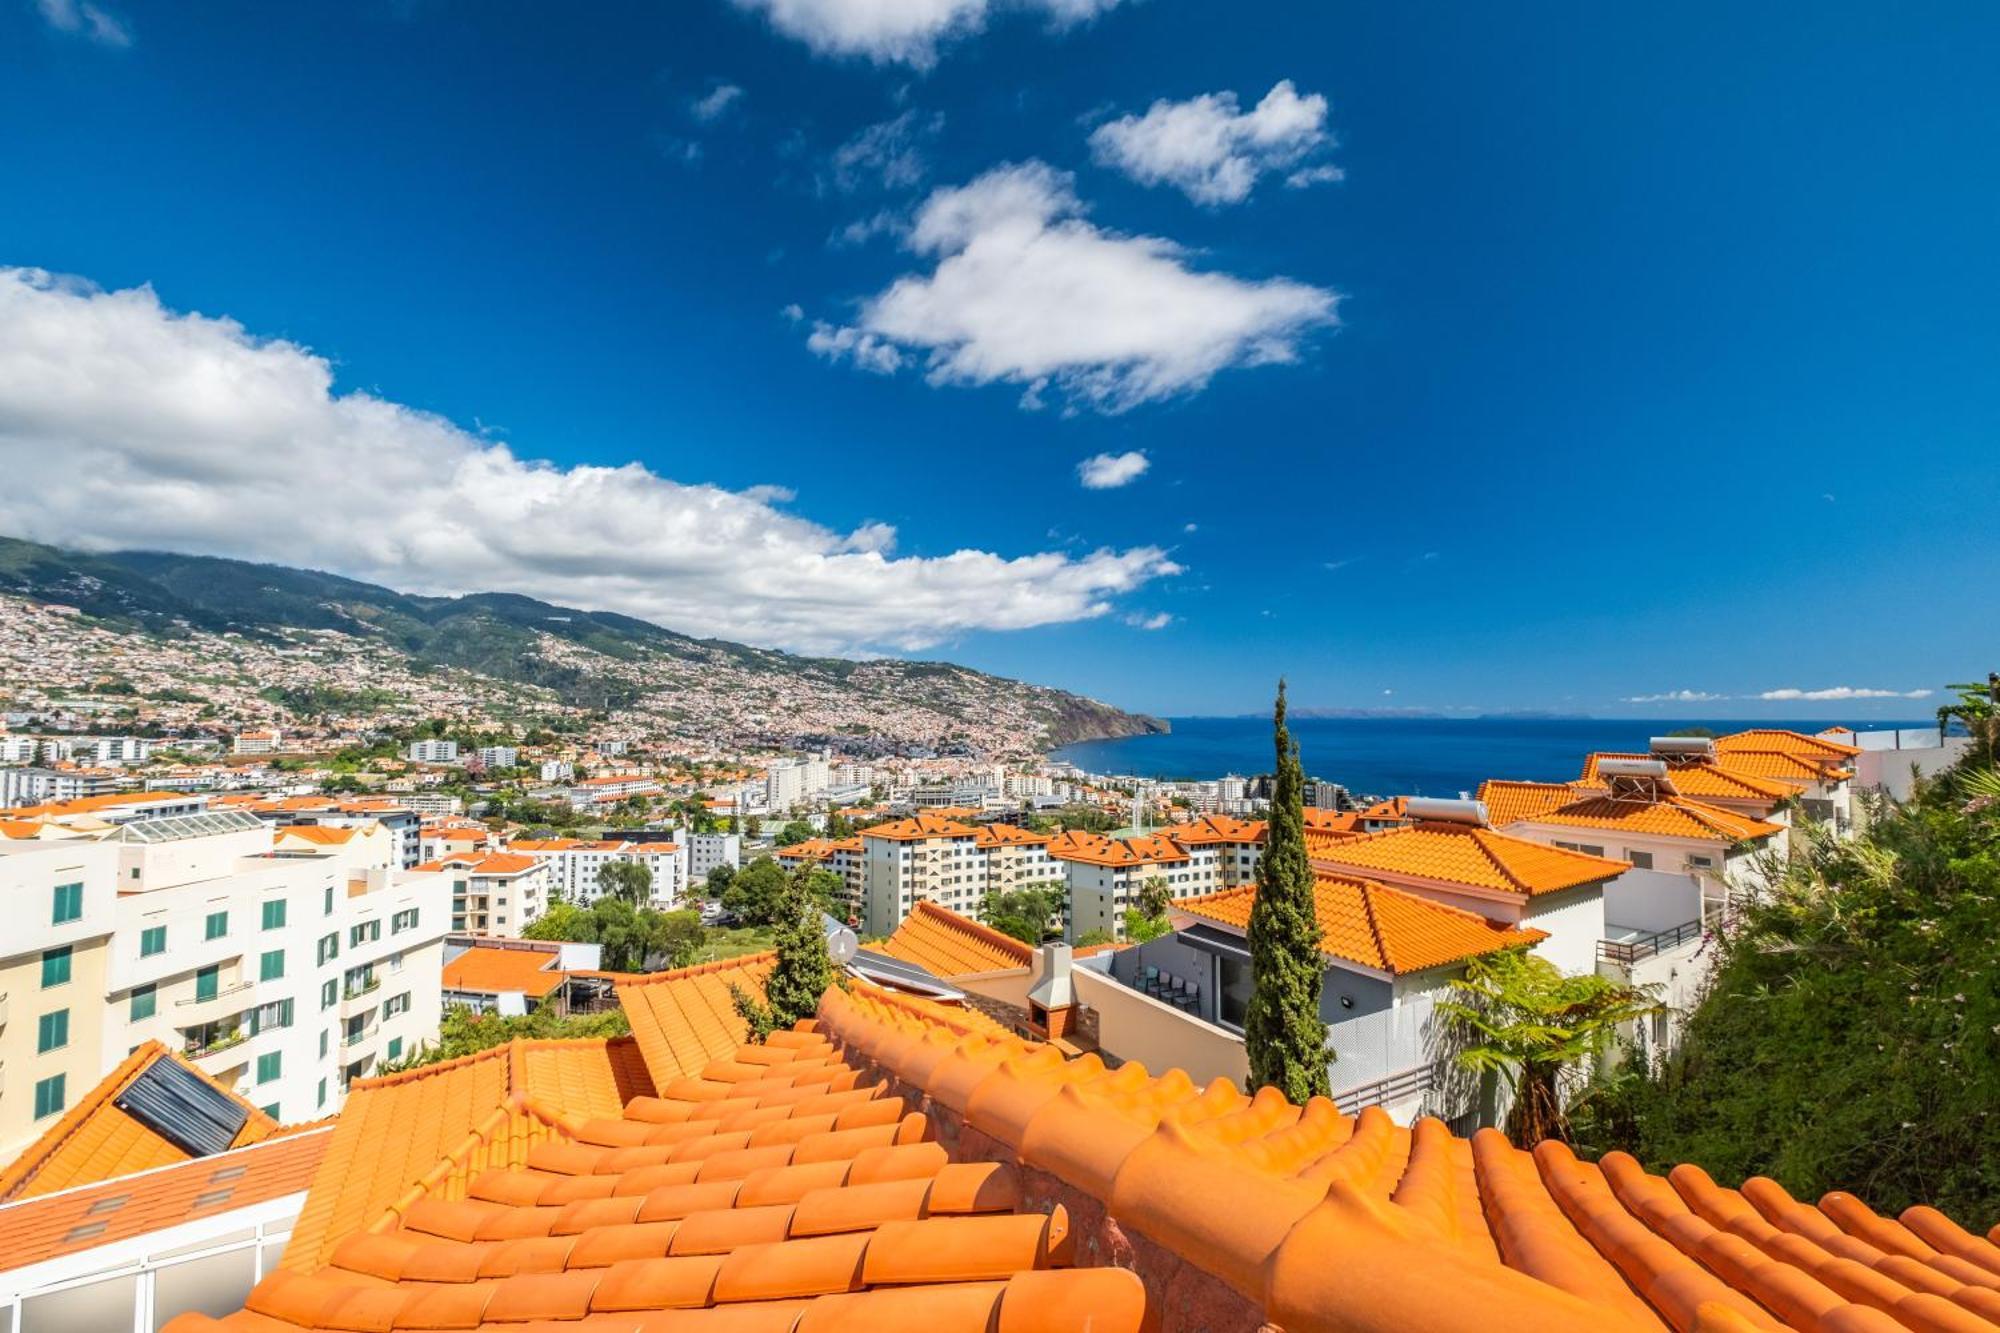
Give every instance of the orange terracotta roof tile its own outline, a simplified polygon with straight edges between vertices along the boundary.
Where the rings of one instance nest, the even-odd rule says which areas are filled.
[[[1321,948],[1328,956],[1388,974],[1408,974],[1507,949],[1531,945],[1547,938],[1546,931],[1512,927],[1369,880],[1318,871],[1314,884],[1315,911],[1321,933]],[[1257,891],[1252,885],[1174,903],[1173,911],[1246,931]]]
[[[1717,842],[1738,842],[1769,837],[1783,832],[1783,827],[1680,796],[1662,795],[1653,800],[1639,796],[1591,795],[1534,818],[1536,823]]]
[[[1485,805],[1490,826],[1499,829],[1571,802],[1582,794],[1576,784],[1489,779],[1478,787],[1477,799]]]
[[[1075,830],[1068,830],[1051,839],[1048,852],[1054,858],[1118,868],[1142,866],[1190,859],[1187,852],[1165,833],[1121,839]]]
[[[540,999],[562,985],[567,974],[558,967],[560,957],[558,952],[475,944],[445,963],[442,972],[442,986],[445,990],[482,993],[521,992],[530,997]]]
[[[927,811],[912,817],[873,826],[862,831],[860,836],[895,841],[914,841],[940,837],[973,837],[977,830],[972,826],[941,814]]]
[[[203,1158],[189,1159],[0,1206],[0,1255],[8,1268],[17,1268],[161,1230],[209,1214],[241,1208],[305,1190],[332,1139],[332,1124],[325,1122],[277,1133],[264,1140]]]
[[[352,840],[359,830],[352,827],[309,825],[284,825],[273,830],[274,839],[290,838],[306,842],[329,846],[342,845]]]
[[[728,1054],[693,1076],[606,1114],[549,1114],[535,1144],[468,1170],[469,1144],[317,1262],[267,1277],[237,1316],[182,1315],[166,1333],[433,1328],[519,1333],[647,1333],[769,1329],[774,1333],[1124,1333],[1129,1329],[1282,1328],[1288,1333],[1736,1333],[1792,1327],[1827,1333],[1994,1329],[2000,1246],[1928,1208],[1882,1218],[1845,1193],[1807,1205],[1763,1179],[1729,1191],[1686,1165],[1656,1177],[1620,1153],[1586,1164],[1555,1143],[1517,1150],[1491,1129],[1460,1139],[1435,1119],[1399,1128],[1376,1106],[1350,1117],[1322,1098],[1298,1107],[1268,1089],[1247,1097],[1224,1079],[1201,1087],[1177,1069],[1156,1073],[973,1027],[941,1008],[859,983],[824,995],[817,1022]]]
[[[655,1084],[662,1086],[693,1073],[746,1040],[747,1026],[736,1012],[731,987],[738,987],[755,999],[764,999],[764,982],[775,961],[775,952],[761,953],[650,975],[617,984],[618,996]]]
[[[1303,808],[1302,813],[1305,828],[1309,831],[1321,831],[1335,833],[1359,832],[1360,812],[1334,810],[1308,806]]]
[[[1184,846],[1219,844],[1259,844],[1266,841],[1268,822],[1237,819],[1226,815],[1211,814],[1167,831],[1169,836]],[[1334,812],[1310,812],[1322,815]],[[1308,817],[1308,826],[1314,822]]]
[[[493,876],[516,875],[536,869],[543,864],[537,857],[510,853],[455,853],[414,867],[416,871],[433,873],[451,870],[466,870],[473,874]]]
[[[996,823],[977,827],[975,845],[982,848],[1025,846],[1044,846],[1051,840],[1051,835],[1042,834],[1010,824]]]
[[[289,1265],[255,1287],[241,1316],[185,1315],[166,1326],[173,1333],[219,1329],[440,1328],[538,1333],[553,1326],[587,1333],[677,1328],[716,1330],[1049,1333],[1138,1333],[1147,1303],[1140,1279],[1120,1270],[1074,1270],[1076,1247],[1065,1207],[1028,1211],[1019,1169],[1003,1162],[954,1162],[932,1137],[930,1123],[877,1079],[866,1082],[827,1039],[807,1031],[788,1031],[762,1046],[740,1048],[657,1096],[637,1097],[611,1115],[556,1115],[545,1138],[515,1161],[491,1161],[449,1192],[426,1183],[307,1267]],[[871,1002],[910,1022],[944,1022],[926,1006],[885,997]]]
[[[1032,946],[926,900],[919,900],[889,938],[876,948],[880,952],[916,964],[938,977],[947,978],[1027,967],[1035,954]]]
[[[197,1075],[246,1112],[248,1117],[231,1146],[257,1142],[276,1131],[276,1121],[156,1041],[149,1041],[142,1044],[68,1110],[0,1173],[0,1203],[37,1196],[189,1160],[191,1155],[115,1105],[116,1098],[159,1059],[173,1060]]]
[[[1679,794],[1699,800],[1732,799],[1764,802],[1774,806],[1796,794],[1798,788],[1707,760],[1683,761],[1668,760],[1668,779]],[[1650,760],[1658,757],[1648,754],[1592,753],[1586,757],[1582,773],[1575,787],[1603,791],[1608,786],[1598,773],[1599,760]]]
[[[1718,765],[1732,772],[1770,781],[1785,782],[1797,790],[1826,779],[1838,780],[1853,775],[1849,769],[1831,766],[1800,755],[1776,750],[1765,751],[1737,749],[1719,753],[1715,759]]]
[[[652,1092],[633,1040],[624,1037],[610,1041],[519,1040],[466,1057],[353,1084],[282,1261],[287,1267],[306,1271],[323,1264],[340,1241],[378,1221],[392,1205],[416,1192],[461,1198],[469,1177],[492,1166],[520,1164],[534,1146],[557,1136],[550,1105],[577,1116],[615,1115],[628,1098]]]
[[[1428,822],[1376,832],[1337,843],[1313,854],[1315,861],[1333,869],[1359,874],[1399,875],[1436,883],[1533,896],[1614,878],[1629,869],[1628,863],[1552,847],[1469,824]]]
[[[1862,752],[1859,747],[1836,740],[1824,734],[1815,736],[1784,729],[1758,728],[1718,737],[1714,746],[1719,753],[1742,750],[1783,752],[1818,761],[1835,761],[1854,758]]]

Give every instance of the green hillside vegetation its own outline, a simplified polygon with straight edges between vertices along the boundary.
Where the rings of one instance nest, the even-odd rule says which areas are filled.
[[[1163,724],[1083,697],[994,677],[949,663],[804,657],[715,639],[697,639],[630,616],[565,607],[510,593],[478,593],[455,597],[417,596],[327,573],[211,557],[155,552],[78,553],[0,536],[0,592],[71,606],[113,628],[177,638],[195,630],[271,638],[279,631],[334,631],[375,639],[405,654],[414,667],[455,667],[509,682],[550,689],[572,706],[604,711],[634,706],[647,690],[617,673],[619,663],[683,662],[695,668],[720,664],[781,678],[811,679],[838,690],[865,676],[876,689],[887,685],[909,701],[942,703],[969,695],[1028,692],[1054,746],[1078,739],[1165,729]],[[609,658],[600,672],[551,661],[539,649],[543,633]]]
[[[1725,942],[1711,989],[1689,1020],[1685,1040],[1655,1077],[1629,1072],[1587,1097],[1577,1134],[1587,1149],[1625,1148],[1655,1170],[1689,1160],[1726,1182],[1767,1174],[1801,1199],[1847,1189],[1890,1215],[1914,1203],[1930,1203],[1979,1231],[2000,1219],[2000,776],[1992,768],[1965,765],[1920,789],[1906,806],[1878,811],[1865,836],[1841,843],[1819,832],[1801,841],[1771,903],[1755,908]]]

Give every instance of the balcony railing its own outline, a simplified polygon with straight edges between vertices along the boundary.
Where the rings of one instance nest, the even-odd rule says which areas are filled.
[[[1705,928],[1703,921],[1697,920],[1627,941],[1598,940],[1597,956],[1600,960],[1613,962],[1628,967],[1672,950],[1702,937]]]
[[[378,1032],[381,1025],[375,1024],[358,1031],[349,1030],[344,1032],[341,1043],[343,1047],[351,1047],[373,1038]]]
[[[1439,1065],[1425,1064],[1392,1073],[1384,1077],[1344,1090],[1334,1090],[1333,1099],[1341,1113],[1352,1115],[1371,1105],[1384,1105],[1430,1091],[1436,1085]],[[1331,1067],[1337,1079],[1339,1064]]]
[[[229,986],[220,988],[211,994],[203,995],[198,994],[193,997],[175,1000],[176,1008],[211,1004],[236,997],[255,989],[255,982],[244,980]]]
[[[343,997],[349,1000],[356,999],[373,992],[379,988],[382,980],[378,977],[371,976],[358,985],[351,982],[345,983]]]
[[[200,1058],[216,1054],[242,1044],[250,1038],[246,1028],[239,1027],[226,1032],[213,1034],[189,1034],[184,1045],[184,1054],[190,1058]]]

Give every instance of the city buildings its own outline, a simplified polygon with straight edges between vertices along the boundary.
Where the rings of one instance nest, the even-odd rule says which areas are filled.
[[[614,862],[630,862],[645,866],[651,877],[650,906],[662,911],[680,907],[688,884],[688,853],[677,843],[656,841],[634,842],[614,839],[596,840],[556,838],[548,839],[516,839],[507,845],[507,852],[531,856],[548,866],[547,887],[568,902],[580,904],[592,903],[605,892],[598,879],[604,866]]]
[[[344,830],[341,840],[275,839],[264,823],[242,812],[209,812],[136,820],[89,835],[0,840],[0,896],[21,906],[0,958],[0,986],[8,1010],[0,1034],[0,1145],[14,1146],[35,1133],[143,1041],[156,1040],[279,1121],[306,1120],[338,1108],[347,1083],[435,1032],[447,899],[440,889],[394,869],[387,837]]]
[[[459,759],[459,746],[455,740],[428,739],[411,743],[407,748],[406,756],[412,763],[439,764],[456,764]]]
[[[534,856],[510,852],[453,853],[417,866],[413,874],[433,876],[448,885],[449,928],[452,933],[514,937],[542,916],[551,900],[549,862]]]

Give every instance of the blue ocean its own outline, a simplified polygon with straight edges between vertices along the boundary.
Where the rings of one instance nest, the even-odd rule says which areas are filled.
[[[1835,725],[1853,725],[1860,729],[1930,725],[1930,720],[1897,722],[1830,719],[1785,721],[1621,719],[1526,717],[1439,718],[1328,718],[1295,716],[1290,723],[1308,776],[1342,784],[1357,796],[1398,794],[1455,796],[1489,777],[1550,781],[1576,778],[1588,751],[1644,751],[1650,738],[1686,726],[1704,726],[1723,733],[1755,726],[1779,726],[1810,733]],[[1085,742],[1062,748],[1052,755],[1090,772],[1174,779],[1210,779],[1233,773],[1245,776],[1270,772],[1274,767],[1271,721],[1264,717],[1191,717],[1170,719],[1170,734]]]

